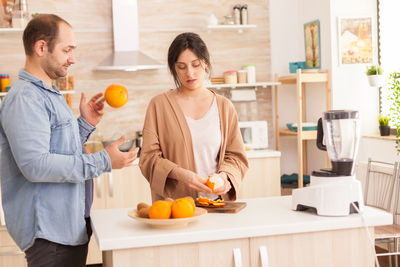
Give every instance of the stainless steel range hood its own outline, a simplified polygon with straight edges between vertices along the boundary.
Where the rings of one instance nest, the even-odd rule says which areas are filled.
[[[161,69],[167,67],[139,51],[139,38],[137,0],[112,0],[113,14],[113,26],[114,48],[114,52],[98,65],[94,70],[100,70],[107,71],[111,70],[128,71],[133,71],[153,69]]]

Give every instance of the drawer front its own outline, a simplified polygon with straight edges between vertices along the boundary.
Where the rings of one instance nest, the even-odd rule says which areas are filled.
[[[20,250],[11,237],[5,229],[1,229],[0,232],[0,267],[26,267],[27,265],[25,257],[25,254]]]

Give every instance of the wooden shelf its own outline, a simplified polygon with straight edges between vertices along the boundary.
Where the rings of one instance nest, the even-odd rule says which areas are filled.
[[[208,31],[215,30],[236,30],[240,33],[242,33],[244,30],[256,28],[258,26],[253,24],[242,25],[238,25],[234,24],[235,25],[207,25],[207,29]]]
[[[315,73],[302,73],[301,76],[301,82],[304,83],[319,83],[326,82],[328,81],[328,77],[327,73],[321,73],[317,72]],[[292,74],[290,75],[282,76],[278,78],[278,81],[282,83],[283,84],[296,84],[297,82],[297,74]]]
[[[0,32],[22,32],[25,30],[22,28],[0,28]]]
[[[265,88],[268,86],[272,86],[279,85],[282,83],[278,82],[258,82],[254,83],[246,83],[228,84],[214,84],[208,85],[205,87],[210,88],[218,89],[225,88],[229,88],[233,89],[237,88],[256,87],[261,87]]]
[[[302,131],[301,134],[301,140],[316,140],[317,136],[317,131],[315,130],[309,130],[305,131]],[[282,136],[297,136],[298,134],[298,132],[287,129],[280,129],[279,131],[279,135]]]
[[[275,75],[275,81],[284,84],[294,84],[295,86],[296,101],[297,125],[298,131],[292,131],[286,128],[279,129],[279,86],[274,86],[275,100],[275,126],[276,148],[279,151],[280,143],[280,136],[292,136],[296,137],[297,141],[298,181],[298,186],[303,188],[303,174],[307,172],[307,147],[304,141],[311,140],[316,140],[317,136],[317,131],[315,130],[310,131],[306,130],[302,130],[302,124],[306,119],[306,85],[312,83],[322,83],[321,89],[325,89],[326,95],[326,110],[331,110],[331,88],[329,71],[323,73],[319,72],[303,72],[299,68],[295,74],[281,76]]]

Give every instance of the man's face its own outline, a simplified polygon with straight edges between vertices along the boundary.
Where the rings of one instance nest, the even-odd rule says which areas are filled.
[[[74,50],[76,47],[76,43],[74,34],[71,27],[64,23],[60,23],[58,35],[55,41],[55,44],[52,52],[48,51],[47,55],[43,58],[42,67],[48,76],[52,79],[56,79],[67,75],[67,71],[69,66],[75,63]]]

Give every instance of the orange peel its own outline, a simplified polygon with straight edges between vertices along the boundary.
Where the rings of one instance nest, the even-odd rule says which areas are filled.
[[[218,174],[214,174],[209,176],[206,182],[206,186],[207,186],[213,191],[211,192],[215,192],[215,190],[223,186],[224,185],[224,181]]]

